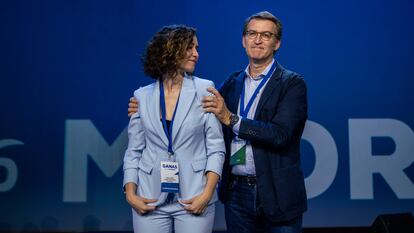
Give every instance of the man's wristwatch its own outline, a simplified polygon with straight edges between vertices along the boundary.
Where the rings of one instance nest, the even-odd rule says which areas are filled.
[[[239,122],[239,116],[237,114],[233,114],[233,112],[230,116],[230,122],[229,127],[233,128],[236,123],[237,125],[238,120]]]

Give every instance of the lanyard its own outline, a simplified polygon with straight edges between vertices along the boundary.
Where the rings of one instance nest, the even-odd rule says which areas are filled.
[[[276,62],[274,62],[269,71],[262,80],[259,84],[251,97],[248,102],[246,108],[244,108],[244,104],[245,88],[245,82],[243,79],[242,93],[241,91],[240,102],[240,115],[243,117],[247,118],[248,112],[249,112],[256,97],[261,89],[265,84],[266,82],[270,77],[273,73],[276,67]]]
[[[179,101],[179,97],[181,96],[178,97],[176,105],[174,111],[172,119],[170,125],[170,126],[167,130],[166,116],[166,112],[165,97],[163,84],[162,80],[159,81],[160,85],[160,101],[162,117],[163,128],[165,133],[167,137],[169,142],[168,145],[168,152],[170,156],[174,154],[174,152],[172,148],[172,129],[175,116],[177,108]]]

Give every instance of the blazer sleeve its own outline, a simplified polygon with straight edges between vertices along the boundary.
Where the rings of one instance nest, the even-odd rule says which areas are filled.
[[[296,140],[300,136],[307,118],[307,90],[306,85],[302,77],[295,76],[289,78],[286,80],[285,89],[279,101],[280,101],[276,109],[270,114],[273,114],[272,120],[268,122],[243,118],[241,123],[238,137],[249,140],[254,143],[270,146],[277,148],[283,147],[289,144],[292,140]]]
[[[204,128],[206,140],[207,159],[206,172],[209,171],[213,172],[217,174],[221,177],[223,167],[225,151],[225,146],[223,138],[222,126],[218,119],[217,119],[213,113],[206,113],[206,119]],[[207,95],[206,89],[209,85],[214,87],[214,83],[209,80],[207,85],[204,89],[204,95]]]
[[[142,125],[141,118],[139,110],[138,112],[132,115],[129,122],[128,129],[128,147],[125,153],[123,161],[124,162],[123,167],[124,175],[123,184],[123,188],[127,183],[132,182],[138,185],[138,164],[142,156],[142,152],[145,147],[145,139],[144,130]],[[134,94],[135,98],[139,101],[138,93],[138,89]]]

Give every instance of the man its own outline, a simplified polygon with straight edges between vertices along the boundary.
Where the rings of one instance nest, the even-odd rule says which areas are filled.
[[[223,125],[223,130],[226,149],[226,157],[219,189],[220,200],[224,203],[227,228],[227,232],[302,232],[302,214],[307,208],[307,201],[303,174],[300,167],[300,143],[301,137],[307,117],[307,98],[305,82],[300,75],[285,69],[274,60],[274,55],[279,48],[281,43],[282,27],[281,22],[269,12],[264,11],[253,15],[246,19],[243,30],[242,42],[249,60],[249,63],[245,70],[233,73],[223,84],[218,91],[213,88],[207,90],[214,95],[202,98],[205,111],[214,113]],[[135,104],[130,104],[130,111],[135,109]]]
[[[301,232],[302,224],[302,214],[307,208],[305,187],[303,174],[300,167],[300,143],[301,137],[307,117],[307,105],[306,86],[301,76],[285,69],[274,60],[274,55],[281,45],[282,26],[279,20],[269,12],[260,12],[249,17],[245,22],[242,41],[250,63],[245,70],[233,74],[226,80],[218,91],[212,88],[208,89],[214,96],[204,97],[203,106],[207,112],[213,112],[223,124],[225,142],[227,151],[220,189],[220,199],[225,205],[225,213],[228,232]]]

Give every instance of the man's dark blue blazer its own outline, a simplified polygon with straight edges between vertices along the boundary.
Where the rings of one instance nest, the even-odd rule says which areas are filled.
[[[239,132],[239,137],[250,141],[252,146],[257,179],[257,194],[265,215],[269,221],[277,222],[290,220],[302,214],[307,208],[307,200],[303,175],[300,164],[300,141],[307,117],[307,89],[303,78],[298,74],[288,70],[277,63],[277,67],[264,89],[260,99],[253,119],[242,119]],[[231,112],[236,113],[245,76],[240,74],[242,70],[231,75],[222,85],[219,90],[223,97],[228,108]],[[219,190],[219,195],[221,202],[226,203],[229,190],[231,168],[229,164],[230,150],[230,144],[234,134],[231,128],[223,126],[227,154]]]

